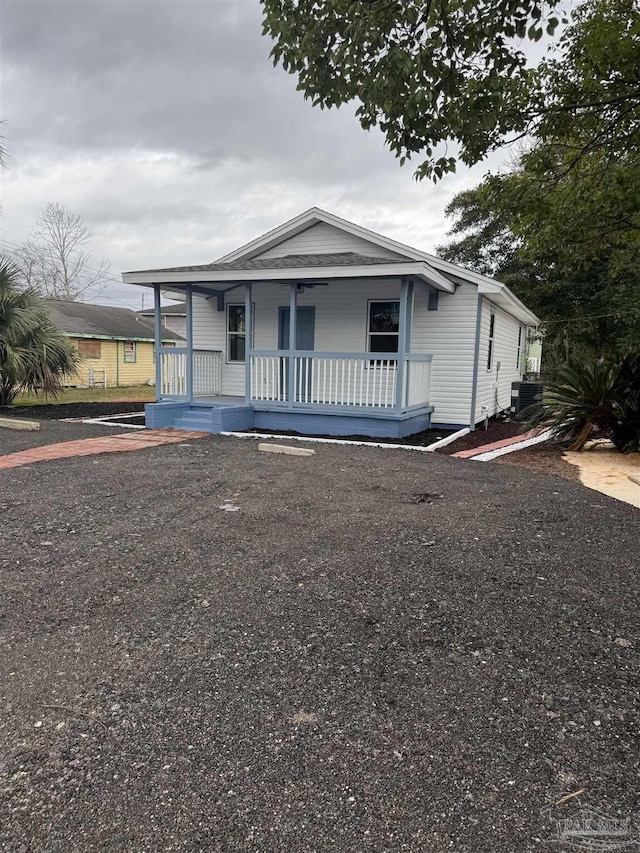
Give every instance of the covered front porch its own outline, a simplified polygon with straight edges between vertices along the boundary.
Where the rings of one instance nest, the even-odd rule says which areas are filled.
[[[416,291],[420,291],[425,304],[438,306],[436,289],[410,276],[335,278],[320,282],[296,277],[283,280],[227,282],[225,287],[199,282],[172,283],[170,290],[184,293],[186,316],[186,340],[184,346],[166,347],[158,344],[161,338],[161,292],[169,289],[166,285],[154,284],[155,299],[157,403],[147,406],[147,425],[154,428],[165,426],[220,432],[252,428],[335,435],[361,435],[401,437],[430,427],[430,394],[432,355],[412,350],[412,332]],[[352,347],[341,349],[326,346],[343,340]]]

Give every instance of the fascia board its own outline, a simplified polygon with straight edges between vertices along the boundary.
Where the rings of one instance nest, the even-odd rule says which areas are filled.
[[[289,281],[299,279],[345,279],[413,276],[423,278],[429,283],[447,292],[454,292],[455,286],[443,277],[437,276],[431,268],[423,262],[413,263],[409,262],[388,264],[340,267],[320,267],[280,269],[239,270],[229,271],[225,270],[170,272],[135,272],[123,273],[123,282],[128,284],[145,285],[157,284],[166,286],[192,283],[221,285],[220,289],[224,289],[224,285],[235,286],[240,283],[250,282]]]

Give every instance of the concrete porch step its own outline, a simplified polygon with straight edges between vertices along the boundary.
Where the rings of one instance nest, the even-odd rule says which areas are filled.
[[[213,409],[199,408],[197,409],[189,409],[182,412],[180,417],[185,418],[193,421],[210,423],[212,418]]]
[[[183,410],[177,413],[172,423],[173,428],[181,430],[191,430],[215,433],[226,431],[242,430],[253,426],[253,409],[249,406],[231,406],[215,405],[210,408],[204,407],[196,407]]]

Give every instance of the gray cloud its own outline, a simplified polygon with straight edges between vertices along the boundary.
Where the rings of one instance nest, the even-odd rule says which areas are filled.
[[[439,186],[414,183],[410,167],[400,168],[376,130],[365,134],[349,109],[327,112],[313,109],[295,89],[295,79],[273,66],[269,58],[270,42],[261,36],[261,11],[258,0],[115,0],[3,0],[2,45],[3,68],[2,107],[10,159],[3,181],[3,228],[6,239],[21,243],[45,202],[56,199],[83,216],[93,232],[96,255],[109,257],[115,270],[209,261],[314,204],[423,248],[432,249],[446,230],[442,210],[454,193],[478,181],[486,166],[449,178]],[[139,304],[138,292],[115,285],[111,297]]]

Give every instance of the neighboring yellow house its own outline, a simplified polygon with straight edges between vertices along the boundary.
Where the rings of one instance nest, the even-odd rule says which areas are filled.
[[[52,320],[65,334],[82,357],[77,375],[68,377],[65,384],[82,387],[93,386],[112,387],[148,384],[155,385],[154,324],[128,309],[62,300],[45,299],[45,303]],[[168,346],[181,345],[183,338],[163,327],[163,345]]]

